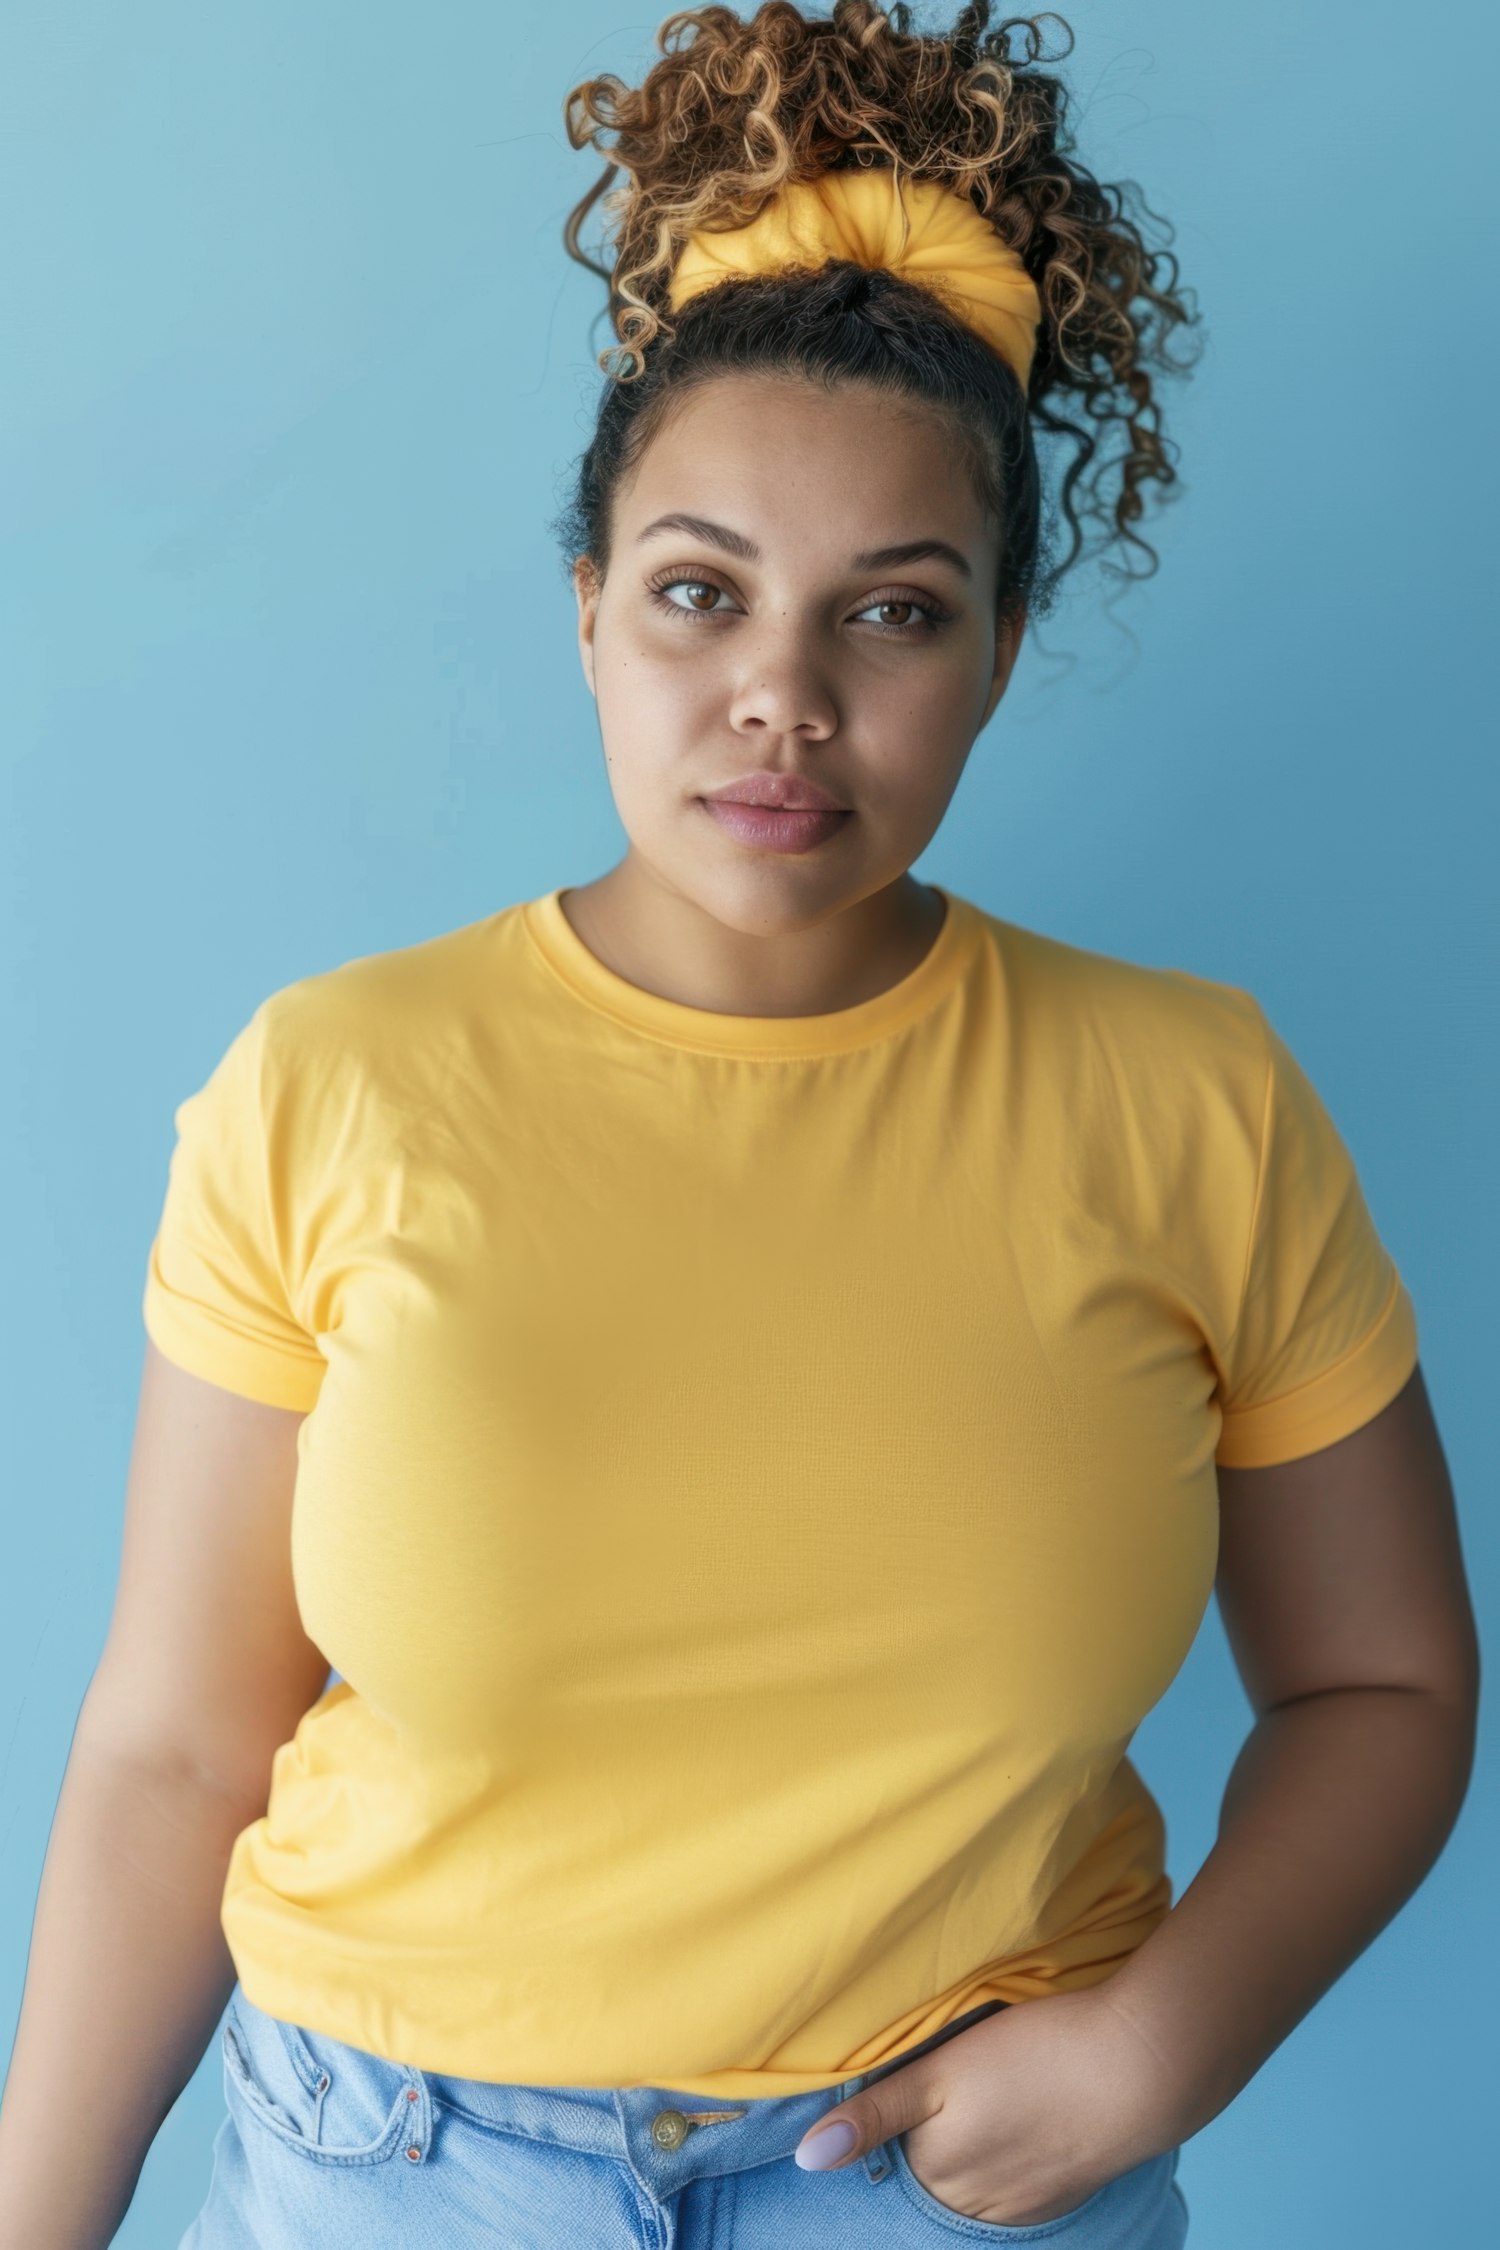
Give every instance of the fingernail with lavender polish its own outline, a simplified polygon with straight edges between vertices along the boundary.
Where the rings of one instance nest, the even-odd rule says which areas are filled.
[[[835,2164],[851,2150],[858,2138],[857,2128],[850,2121],[842,2120],[830,2126],[821,2128],[803,2141],[794,2152],[797,2164],[803,2169],[823,2169]]]

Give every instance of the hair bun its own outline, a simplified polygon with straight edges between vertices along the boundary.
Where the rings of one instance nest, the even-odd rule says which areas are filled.
[[[1060,31],[1069,54],[1073,33],[1059,16],[1008,18],[990,29],[991,0],[967,0],[948,34],[912,31],[909,7],[880,8],[870,0],[836,0],[828,17],[806,17],[788,0],[767,0],[745,20],[723,5],[673,12],[658,27],[658,56],[635,88],[611,72],[582,81],[567,94],[563,110],[571,146],[597,148],[607,169],[569,214],[563,237],[569,254],[609,283],[609,312],[619,346],[599,361],[619,381],[638,380],[655,348],[673,338],[686,256],[730,254],[732,238],[816,183],[890,170],[901,181],[944,189],[988,228],[1000,255],[1028,280],[1036,299],[1027,393],[1038,428],[1079,450],[1065,478],[1063,507],[1078,553],[1085,521],[1154,567],[1152,552],[1135,530],[1149,485],[1164,493],[1175,481],[1154,378],[1185,371],[1170,347],[1198,318],[1170,248],[1148,248],[1140,222],[1126,210],[1135,188],[1099,182],[1074,153],[1065,85],[1049,68],[1048,40]],[[597,201],[609,223],[608,264],[582,251],[580,225]],[[1014,367],[1022,356],[1016,333],[1002,353]]]

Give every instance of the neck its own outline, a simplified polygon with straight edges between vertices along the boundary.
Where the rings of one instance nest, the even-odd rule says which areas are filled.
[[[766,1017],[819,1015],[854,1006],[886,990],[912,972],[931,949],[945,921],[943,896],[909,874],[809,926],[750,932],[729,924],[661,880],[629,855],[595,882],[562,891],[560,903],[567,920],[589,951],[609,969],[641,989],[682,1004],[717,1013]]]

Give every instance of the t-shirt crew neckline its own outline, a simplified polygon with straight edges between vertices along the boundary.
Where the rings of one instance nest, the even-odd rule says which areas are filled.
[[[842,1010],[799,1016],[755,1016],[704,1010],[648,991],[613,971],[588,949],[562,909],[563,885],[523,904],[524,928],[545,964],[580,999],[626,1027],[666,1043],[723,1056],[796,1058],[830,1055],[856,1049],[908,1027],[933,1009],[957,984],[972,959],[979,937],[979,917],[968,901],[938,885],[930,885],[946,903],[945,919],[925,956],[911,971],[884,991]]]

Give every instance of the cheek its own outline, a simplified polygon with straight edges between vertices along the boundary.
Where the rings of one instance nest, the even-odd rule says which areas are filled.
[[[915,663],[861,683],[851,717],[856,717],[861,738],[879,755],[897,762],[908,755],[915,739],[931,752],[938,753],[949,747],[966,751],[983,704],[985,682],[981,683],[976,659],[969,653],[956,653],[952,660]]]
[[[712,665],[676,662],[647,640],[632,644],[616,643],[605,661],[596,660],[595,687],[601,723],[614,741],[656,764],[668,762],[674,744],[685,735],[700,735],[704,718],[722,710],[725,694]]]

